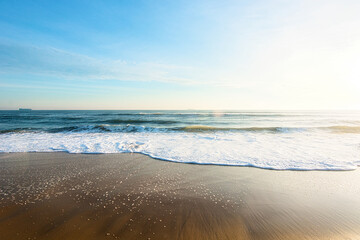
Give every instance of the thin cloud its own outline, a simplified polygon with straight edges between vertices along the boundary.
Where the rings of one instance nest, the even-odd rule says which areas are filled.
[[[120,60],[100,59],[95,58],[54,48],[42,48],[38,47],[4,43],[0,43],[0,73],[7,74],[15,73],[62,77],[67,79],[88,80],[110,80],[133,81],[153,81],[174,83],[187,84],[196,84],[197,82],[181,75],[185,75],[193,69],[189,67],[143,62],[139,63]]]

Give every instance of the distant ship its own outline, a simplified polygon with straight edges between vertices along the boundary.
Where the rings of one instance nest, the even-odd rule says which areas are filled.
[[[32,109],[28,108],[19,108],[19,111],[32,111]]]

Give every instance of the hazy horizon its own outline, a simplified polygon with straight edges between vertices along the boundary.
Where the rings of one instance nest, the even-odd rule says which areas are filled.
[[[191,108],[185,109],[149,109],[95,109],[36,109],[29,107],[19,107],[19,108],[5,109],[0,109],[0,111],[19,111],[20,108],[22,109],[30,109],[33,111],[205,111],[224,112],[228,112],[232,111],[237,112],[247,112],[245,111],[252,112],[346,112],[353,111],[357,112],[360,111],[360,109],[252,109],[254,108],[249,109],[243,108],[245,109],[189,109]]]

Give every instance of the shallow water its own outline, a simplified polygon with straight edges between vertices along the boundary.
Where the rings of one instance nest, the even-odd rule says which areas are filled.
[[[303,112],[217,111],[32,111],[28,112],[14,111],[0,111],[0,152],[40,152],[63,151],[74,153],[101,153],[138,152],[157,158],[171,161],[204,164],[251,166],[272,169],[314,170],[348,170],[355,169],[360,163],[360,112]]]

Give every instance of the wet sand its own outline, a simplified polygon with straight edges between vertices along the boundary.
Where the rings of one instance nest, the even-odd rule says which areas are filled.
[[[360,239],[360,171],[276,171],[253,168],[182,164],[156,160],[140,154],[99,154],[35,153],[14,153],[12,154],[0,154],[0,231],[1,239]]]

